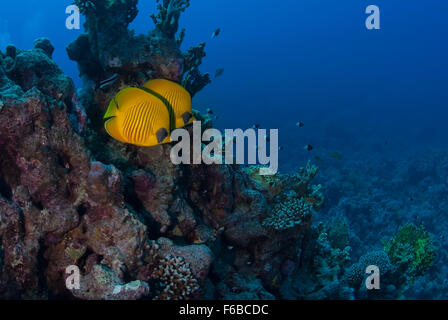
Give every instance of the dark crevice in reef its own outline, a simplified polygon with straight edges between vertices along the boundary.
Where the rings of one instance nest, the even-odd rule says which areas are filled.
[[[20,171],[18,167],[5,150],[0,149],[0,194],[8,200],[12,200],[13,194],[13,186],[19,185],[18,180],[19,182]]]
[[[41,211],[45,209],[44,208],[43,205],[41,201],[33,201],[32,203],[34,207]]]
[[[124,192],[124,194],[123,192],[125,202],[132,207],[133,210],[137,212],[141,212],[145,210],[143,205],[142,203],[135,192],[134,182],[128,176],[125,181]]]
[[[85,214],[86,214],[88,209],[86,204],[83,204],[79,205],[76,209],[78,215],[80,219],[80,221]]]
[[[48,292],[47,282],[46,277],[46,272],[48,265],[48,261],[45,257],[45,252],[47,248],[45,245],[45,243],[44,239],[40,239],[42,240],[39,240],[39,249],[37,255],[37,273],[39,289],[42,292]]]
[[[77,265],[81,272],[86,271],[87,263],[88,258],[95,254],[95,252],[89,247],[87,247],[85,252],[79,259]],[[97,256],[96,258],[97,262],[99,260],[103,258],[101,256]]]
[[[10,186],[5,182],[1,176],[0,177],[0,195],[4,198],[10,201],[11,199],[12,201],[12,190]]]
[[[138,213],[138,218],[147,226],[148,230],[148,238],[151,240],[155,240],[161,236],[160,231],[161,226],[151,215],[145,208],[143,204],[137,195],[135,189],[134,183],[131,178],[126,178],[125,183],[123,194],[126,205],[134,212]]]
[[[56,154],[57,160],[58,165],[68,173],[70,173],[73,167],[70,162],[70,160],[69,156],[63,153],[60,152]]]

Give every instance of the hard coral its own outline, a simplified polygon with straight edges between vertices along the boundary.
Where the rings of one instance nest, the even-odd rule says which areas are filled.
[[[157,0],[159,13],[151,16],[156,26],[156,29],[160,36],[166,38],[174,38],[178,30],[180,14],[186,10],[190,5],[190,0]]]
[[[94,265],[89,273],[85,276],[81,278],[80,290],[74,289],[73,292],[74,296],[81,299],[88,300],[96,300],[100,299],[107,300],[137,300],[149,294],[150,289],[147,283],[136,280],[125,284],[114,272],[105,266],[101,265]]]
[[[309,219],[311,212],[312,204],[307,201],[303,199],[293,199],[284,203],[280,203],[276,204],[272,211],[272,215],[267,218],[262,222],[264,226],[272,228],[276,230],[283,230],[296,227],[304,222],[304,220]]]
[[[188,263],[186,263],[183,257],[176,257],[170,254],[158,260],[154,270],[152,273],[151,277],[160,281],[161,291],[155,298],[157,300],[182,300],[187,299],[196,293],[200,288],[199,282],[193,275]]]
[[[435,257],[435,250],[432,237],[428,232],[427,233],[422,225],[418,227],[413,224],[406,224],[400,228],[394,237],[384,242],[385,251],[386,251],[390,258],[392,263],[409,275],[411,279],[413,279],[424,274],[427,269],[432,265]]]
[[[371,265],[375,265],[379,268],[381,275],[386,275],[392,268],[391,262],[386,252],[380,250],[376,251],[372,251],[365,254],[359,259],[359,262],[354,264],[348,268],[345,274],[345,277],[348,282],[357,288],[364,285],[363,280],[367,275],[366,272],[366,268]]]
[[[268,191],[271,196],[275,196],[279,194],[283,191],[284,176],[280,174],[270,175],[260,175],[260,170],[263,166],[249,166],[244,169],[250,177],[254,183],[259,183],[260,187]]]
[[[185,71],[183,77],[182,84],[190,93],[193,96],[200,91],[207,85],[212,82],[208,73],[202,74],[199,69],[203,59],[206,55],[205,50],[205,43],[202,43],[197,46],[189,49],[184,55],[184,69]]]

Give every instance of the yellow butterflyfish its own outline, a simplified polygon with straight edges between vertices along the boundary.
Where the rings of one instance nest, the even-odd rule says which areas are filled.
[[[105,128],[109,135],[122,142],[142,146],[152,146],[170,142],[171,124],[172,121],[168,106],[167,107],[161,99],[138,88],[125,88],[118,93],[110,102],[104,118],[106,119]]]
[[[166,100],[172,107],[174,112],[175,122],[175,128],[181,128],[192,123],[196,119],[193,117],[192,106],[192,100],[191,96],[187,90],[183,87],[177,83],[169,80],[163,79],[156,79],[148,81],[144,84],[142,89],[152,93],[159,96],[162,100],[166,99]]]

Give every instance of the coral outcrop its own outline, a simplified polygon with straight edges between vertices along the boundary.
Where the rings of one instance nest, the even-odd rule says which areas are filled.
[[[149,79],[161,77],[182,83],[194,94],[210,82],[209,75],[198,72],[204,53],[204,43],[182,54],[180,47],[184,32],[177,35],[180,15],[189,5],[189,0],[164,0],[159,3],[159,13],[153,17],[156,27],[149,34],[136,36],[127,28],[137,14],[137,0],[112,1],[108,0],[88,1],[77,0],[77,4],[86,18],[85,33],[67,47],[69,56],[78,63],[83,85],[76,93],[72,80],[63,73],[51,58],[54,49],[48,39],[37,39],[32,50],[23,50],[10,46],[0,56],[0,206],[1,269],[0,274],[0,298],[135,299],[257,298],[270,299],[280,296],[279,289],[287,277],[304,258],[299,254],[310,232],[312,212],[319,209],[323,201],[320,186],[310,184],[318,169],[309,164],[294,175],[278,175],[269,181],[256,175],[254,169],[227,165],[173,165],[170,160],[171,145],[143,148],[122,144],[111,139],[104,131],[102,117],[106,104],[119,88],[140,84]],[[67,269],[70,265],[78,267],[81,273],[80,289],[66,289]],[[293,214],[302,221],[290,226],[288,218],[278,214],[282,203],[307,209]],[[211,119],[196,112],[197,119],[203,122],[203,128],[211,127]],[[274,228],[264,222],[274,216],[276,225],[288,225],[288,228]],[[98,86],[98,82],[116,74],[110,86]]]

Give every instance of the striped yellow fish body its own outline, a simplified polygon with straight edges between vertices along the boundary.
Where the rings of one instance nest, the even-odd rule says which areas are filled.
[[[165,99],[171,106],[174,112],[175,122],[175,128],[181,128],[195,121],[192,110],[192,100],[191,96],[187,90],[180,85],[174,82],[164,79],[155,79],[149,81],[144,84],[143,88],[155,94],[163,100]]]
[[[165,104],[157,97],[137,88],[127,88],[120,91],[110,103],[104,117],[106,119],[105,128],[109,135],[121,142],[133,144],[139,146],[152,146],[170,142],[170,117],[169,110]]]

